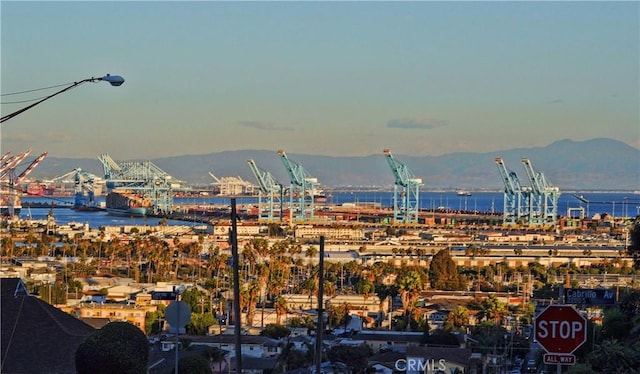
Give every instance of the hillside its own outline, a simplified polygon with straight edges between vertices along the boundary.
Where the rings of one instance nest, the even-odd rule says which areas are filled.
[[[395,159],[409,167],[425,184],[424,189],[503,189],[502,181],[495,163],[495,157],[503,157],[508,168],[516,173],[523,185],[528,185],[525,172],[521,165],[521,158],[529,158],[535,169],[542,172],[550,183],[565,190],[640,190],[640,150],[616,140],[600,138],[584,141],[559,140],[545,147],[511,149],[486,153],[455,153],[439,156],[417,157],[393,153]],[[176,178],[192,184],[209,184],[214,180],[207,174],[211,172],[217,176],[237,176],[256,183],[246,160],[252,157],[261,169],[267,170],[283,184],[288,184],[289,179],[276,150],[237,150],[198,155],[188,155],[150,160]],[[363,157],[335,157],[287,153],[288,157],[302,166],[325,186],[335,187],[346,186],[392,186],[394,179],[381,150],[380,154]],[[98,175],[103,175],[102,166],[96,155],[96,159],[76,159],[47,157],[32,174],[32,178],[45,179],[63,174],[77,167]],[[119,161],[117,153],[110,153],[115,160]]]

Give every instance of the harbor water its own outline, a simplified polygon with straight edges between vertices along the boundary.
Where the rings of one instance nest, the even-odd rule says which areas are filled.
[[[591,217],[596,214],[607,214],[617,217],[635,217],[640,214],[640,194],[630,192],[624,193],[604,193],[587,192],[583,193],[564,193],[560,195],[558,202],[558,215],[567,216],[570,209],[584,209],[586,216]],[[460,196],[455,192],[420,192],[419,209],[444,209],[454,211],[481,212],[490,212],[499,213],[503,212],[504,193],[492,192],[474,192],[469,196]],[[52,211],[58,224],[65,224],[71,222],[88,223],[91,228],[112,225],[157,225],[161,219],[149,217],[126,217],[109,215],[106,211],[86,212],[57,208]],[[393,192],[374,191],[358,192],[333,192],[327,198],[326,204],[340,205],[345,204],[375,203],[383,207],[393,207]],[[174,203],[178,205],[230,205],[230,197],[204,196],[203,197],[175,198]],[[49,204],[54,203],[58,207],[69,206],[73,203],[73,197],[30,197],[22,197],[23,205],[30,203]],[[25,206],[20,214],[21,218],[45,219],[51,210],[47,208],[29,208]],[[237,205],[254,205],[258,203],[257,197],[249,196],[236,197]],[[188,225],[190,221],[175,221],[169,220],[168,225]],[[201,225],[194,219],[193,225]],[[104,197],[97,200],[102,202]]]

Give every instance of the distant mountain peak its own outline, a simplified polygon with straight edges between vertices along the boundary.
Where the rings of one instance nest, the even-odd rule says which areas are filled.
[[[448,188],[500,189],[504,188],[494,161],[496,157],[502,157],[510,168],[520,176],[521,181],[526,181],[526,175],[520,165],[522,157],[530,159],[535,169],[543,172],[552,184],[566,190],[640,190],[640,150],[620,141],[603,137],[580,141],[563,138],[544,147],[522,148],[482,153],[459,152],[438,156],[397,156],[398,162],[405,163],[425,184],[425,189]],[[158,158],[151,161],[176,178],[194,184],[211,184],[210,171],[217,176],[239,176],[247,181],[256,182],[246,161],[250,158],[255,159],[258,166],[274,175],[280,183],[289,184],[289,178],[275,150],[227,150],[208,154]],[[346,157],[294,154],[288,154],[292,159],[300,164],[324,186],[368,185],[373,186],[393,186],[394,178],[381,154],[359,157]],[[49,156],[31,173],[32,178],[49,179],[79,167],[93,174],[102,175],[103,169],[100,160],[59,158]],[[118,162],[117,155],[113,154],[114,159]]]

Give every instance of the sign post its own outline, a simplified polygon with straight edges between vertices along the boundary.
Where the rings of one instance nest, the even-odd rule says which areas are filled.
[[[178,372],[179,350],[179,336],[180,328],[184,327],[191,319],[191,310],[187,303],[180,301],[173,301],[165,310],[165,317],[171,326],[176,328],[175,337],[175,374],[179,373]]]
[[[548,352],[544,356],[544,362],[558,365],[558,371],[560,372],[561,365],[571,365],[575,364],[575,358],[574,351],[586,342],[587,334],[587,321],[573,306],[567,305],[550,305],[535,318],[534,327],[534,334],[535,340]]]

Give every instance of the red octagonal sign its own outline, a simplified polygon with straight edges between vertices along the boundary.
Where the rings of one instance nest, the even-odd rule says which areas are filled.
[[[550,305],[535,318],[534,329],[534,336],[537,342],[549,353],[561,353],[568,354],[572,353],[579,347],[586,342],[586,332],[587,326],[586,319],[570,305]]]

